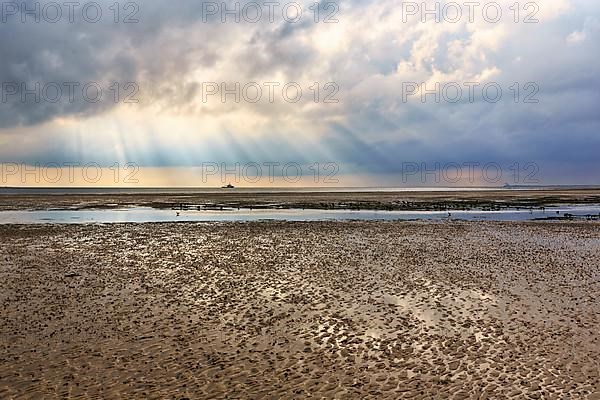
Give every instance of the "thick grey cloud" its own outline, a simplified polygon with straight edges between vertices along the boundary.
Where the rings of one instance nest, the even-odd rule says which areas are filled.
[[[183,0],[171,5],[157,0],[135,2],[137,9],[120,2],[119,23],[115,23],[114,1],[98,0],[102,14],[96,23],[96,7],[84,8],[92,2],[81,2],[70,11],[69,7],[61,6],[62,17],[52,24],[56,14],[53,8],[43,11],[48,4],[63,4],[47,1],[26,0],[4,5],[3,20],[0,24],[0,79],[5,93],[0,110],[0,127],[39,124],[58,117],[78,115],[87,116],[108,111],[115,106],[113,84],[137,83],[141,92],[136,97],[151,101],[159,99],[167,103],[187,101],[194,85],[183,87],[180,80],[190,72],[204,66],[213,66],[230,43],[236,41],[249,42],[248,57],[257,63],[254,69],[277,65],[276,61],[266,61],[262,66],[252,52],[258,49],[265,51],[273,50],[282,63],[297,65],[302,57],[290,50],[287,57],[283,45],[277,50],[278,41],[260,34],[264,20],[256,24],[244,23],[221,23],[219,14],[208,14],[201,1]],[[82,89],[86,83],[96,83],[103,91],[102,101],[94,102],[97,92],[93,87],[83,96]],[[287,24],[280,21],[270,26],[280,26],[278,37],[284,37]],[[23,89],[33,91],[40,84],[40,99],[33,94],[23,94]],[[53,102],[57,97],[56,83],[63,92],[59,101]],[[39,20],[32,14],[21,12],[37,8]],[[74,100],[69,99],[70,87],[74,87]],[[12,5],[18,5],[18,11],[13,13]],[[131,23],[123,22],[129,16]]]

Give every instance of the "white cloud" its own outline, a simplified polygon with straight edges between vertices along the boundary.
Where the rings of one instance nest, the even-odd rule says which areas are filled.
[[[567,36],[566,41],[571,44],[576,44],[585,41],[587,36],[585,32],[581,31],[575,31],[573,32]]]

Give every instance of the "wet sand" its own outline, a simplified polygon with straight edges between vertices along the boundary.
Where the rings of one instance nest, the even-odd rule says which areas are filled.
[[[0,210],[24,210],[113,208],[137,206],[165,209],[186,209],[232,207],[250,208],[347,209],[402,210],[454,210],[475,209],[490,210],[520,207],[524,208],[571,204],[600,204],[600,189],[568,189],[514,190],[501,189],[480,191],[388,192],[383,191],[373,192],[251,192],[244,190],[225,190],[215,193],[148,193],[78,194],[54,194],[50,192],[39,194],[22,194],[0,195]]]
[[[482,399],[489,398],[600,399],[600,296],[600,227],[598,223],[385,222],[235,223],[0,226],[0,399],[57,397],[114,398],[345,398]]]

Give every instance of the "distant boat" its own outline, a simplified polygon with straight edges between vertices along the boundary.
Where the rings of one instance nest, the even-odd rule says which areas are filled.
[[[229,184],[221,187],[224,189],[231,189],[236,188],[232,185],[231,184],[230,182]]]

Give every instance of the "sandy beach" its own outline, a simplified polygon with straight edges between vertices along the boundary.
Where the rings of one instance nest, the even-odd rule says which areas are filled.
[[[153,398],[157,399],[234,398],[341,398],[484,399],[489,398],[600,399],[600,298],[600,227],[599,223],[419,222],[262,222],[258,223],[214,223],[0,226],[0,398]]]

